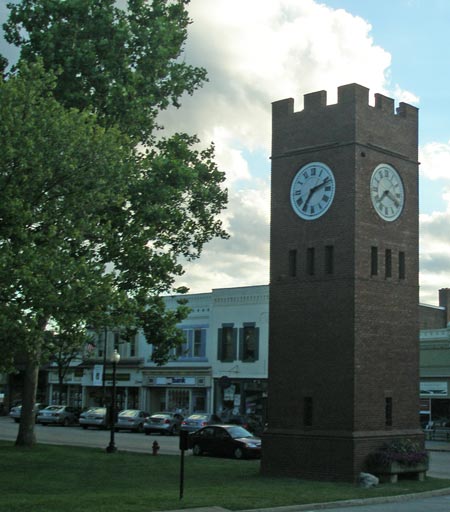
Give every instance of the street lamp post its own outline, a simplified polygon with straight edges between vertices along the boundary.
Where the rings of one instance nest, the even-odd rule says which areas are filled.
[[[116,367],[120,360],[120,354],[114,349],[111,359],[113,369],[112,378],[112,401],[111,405],[110,426],[110,442],[106,449],[106,453],[115,453],[117,450],[114,440],[115,429],[116,395]]]

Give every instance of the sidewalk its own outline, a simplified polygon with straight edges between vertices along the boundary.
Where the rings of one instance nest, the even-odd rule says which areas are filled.
[[[428,451],[450,451],[450,440],[449,442],[445,441],[431,441],[427,440],[426,442],[425,440],[425,446]]]

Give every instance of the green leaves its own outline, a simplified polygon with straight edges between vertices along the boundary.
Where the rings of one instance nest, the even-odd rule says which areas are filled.
[[[172,104],[178,106],[181,96],[186,92],[192,94],[206,77],[205,69],[193,67],[179,60],[187,34],[186,30],[189,23],[184,1],[155,0],[150,2],[140,0],[129,1],[126,11],[116,7],[114,1],[68,0],[61,2],[50,0],[23,0],[18,4],[9,4],[11,14],[8,23],[4,26],[7,41],[21,47],[21,57],[29,61],[42,57],[46,70],[61,71],[55,91],[56,98],[64,105],[94,111],[103,125],[108,126],[115,124],[136,141],[150,142],[158,112]]]
[[[43,343],[42,333],[48,324],[67,325],[68,316],[72,325],[112,325],[135,328],[145,314],[149,342],[156,344],[155,361],[165,361],[176,336],[168,326],[178,319],[151,306],[158,296],[171,291],[175,280],[184,271],[178,260],[182,256],[188,259],[198,258],[205,243],[215,237],[227,237],[218,218],[227,201],[227,194],[223,187],[224,175],[214,163],[214,146],[200,150],[197,137],[182,134],[156,141],[157,113],[171,105],[178,106],[183,93],[192,94],[207,77],[204,69],[190,66],[181,59],[189,21],[186,9],[187,0],[129,0],[126,9],[117,8],[115,0],[22,0],[8,5],[11,15],[4,27],[7,40],[21,49],[19,66],[0,84],[0,145],[2,152],[0,167],[0,279],[4,287],[0,292],[0,337],[6,339],[10,322],[15,322],[28,349]],[[167,320],[157,335],[158,320],[148,320],[149,310]]]

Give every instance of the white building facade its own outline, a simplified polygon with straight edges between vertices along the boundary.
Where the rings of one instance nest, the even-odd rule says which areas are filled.
[[[73,362],[65,377],[60,400],[68,404],[84,408],[109,403],[112,384],[112,370],[109,358],[115,348],[122,355],[116,373],[117,399],[119,408],[140,408],[151,413],[163,410],[181,412],[185,415],[199,411],[220,414],[224,420],[233,415],[249,414],[263,418],[267,393],[268,353],[268,321],[269,291],[268,285],[234,288],[218,288],[209,293],[184,295],[191,310],[189,315],[179,326],[183,331],[187,342],[173,354],[173,360],[163,366],[157,366],[151,361],[152,347],[140,333],[130,342],[121,341],[119,332],[102,330],[97,335],[97,340],[91,352],[86,352],[84,358]],[[59,401],[59,386],[57,372],[54,367],[49,367],[48,396],[49,404]],[[177,297],[165,297],[166,307],[174,310],[177,305]]]

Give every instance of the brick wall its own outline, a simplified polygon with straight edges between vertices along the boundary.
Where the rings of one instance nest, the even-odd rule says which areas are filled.
[[[304,110],[296,113],[291,99],[273,103],[269,361],[269,398],[268,409],[269,431],[265,439],[262,471],[269,474],[293,474],[307,478],[322,478],[334,480],[355,480],[363,466],[363,461],[368,452],[387,438],[420,436],[417,391],[419,385],[417,132],[417,109],[403,104],[395,115],[393,100],[377,94],[374,108],[368,104],[368,89],[355,84],[339,88],[337,105],[326,105],[326,93],[322,91],[305,96]],[[302,166],[313,161],[323,162],[332,169],[336,180],[335,198],[327,213],[314,221],[301,220],[292,210],[289,195],[292,179]],[[380,163],[390,163],[402,176],[406,198],[403,214],[394,222],[388,223],[379,218],[370,203],[369,184],[373,169]],[[327,274],[324,267],[326,246],[332,246],[334,257],[333,274]],[[371,276],[371,247],[378,247],[378,275]],[[314,248],[315,272],[311,276],[307,270],[307,248]],[[386,426],[386,397],[393,400],[393,425]],[[390,250],[393,272],[392,277],[385,277],[384,256]],[[398,260],[400,251],[405,255],[405,278],[399,279]],[[295,276],[289,266],[289,251],[297,251]],[[304,415],[312,415],[312,424],[308,425]]]

